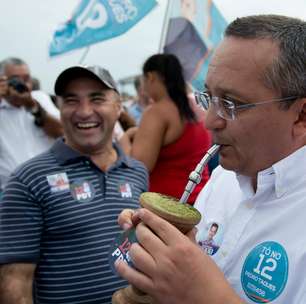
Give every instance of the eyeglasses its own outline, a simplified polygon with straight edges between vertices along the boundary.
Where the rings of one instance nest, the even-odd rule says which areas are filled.
[[[209,93],[204,91],[204,92],[194,92],[196,103],[204,109],[208,110],[211,104],[215,107],[216,113],[218,116],[226,120],[235,120],[237,117],[237,112],[240,110],[250,109],[260,105],[268,104],[274,102],[285,102],[292,101],[299,98],[298,96],[293,96],[284,98],[265,101],[254,103],[249,103],[238,105],[235,104],[235,102],[227,99],[215,96],[210,96]]]

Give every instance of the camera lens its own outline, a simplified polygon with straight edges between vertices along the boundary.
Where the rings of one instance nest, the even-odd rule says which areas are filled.
[[[29,91],[28,87],[19,79],[15,77],[8,80],[8,85],[14,88],[18,93],[22,93],[27,92]]]

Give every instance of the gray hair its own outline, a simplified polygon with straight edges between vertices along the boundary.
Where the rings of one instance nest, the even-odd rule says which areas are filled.
[[[0,62],[0,74],[4,74],[5,72],[5,68],[9,65],[27,65],[27,63],[26,62],[19,58],[14,57],[10,57],[5,59]]]
[[[238,18],[229,24],[225,32],[226,37],[232,36],[249,39],[269,39],[278,45],[280,53],[267,68],[264,75],[264,82],[266,86],[280,92],[281,97],[297,96],[302,97],[306,97],[306,22],[299,19],[277,15],[256,15],[240,18]]]

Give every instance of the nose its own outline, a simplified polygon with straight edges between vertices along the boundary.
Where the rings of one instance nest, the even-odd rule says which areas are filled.
[[[216,108],[212,106],[210,106],[206,112],[205,121],[205,127],[211,131],[216,131],[224,129],[226,126],[226,120],[221,117],[217,114]]]
[[[85,98],[80,101],[80,102],[77,109],[77,115],[82,118],[86,118],[92,115],[94,110],[92,104],[89,99]]]

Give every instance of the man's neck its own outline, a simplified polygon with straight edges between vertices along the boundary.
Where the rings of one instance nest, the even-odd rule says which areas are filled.
[[[89,156],[93,163],[103,171],[105,172],[106,171],[116,162],[118,158],[117,151],[114,149],[112,145],[110,146],[109,146],[95,154]]]

